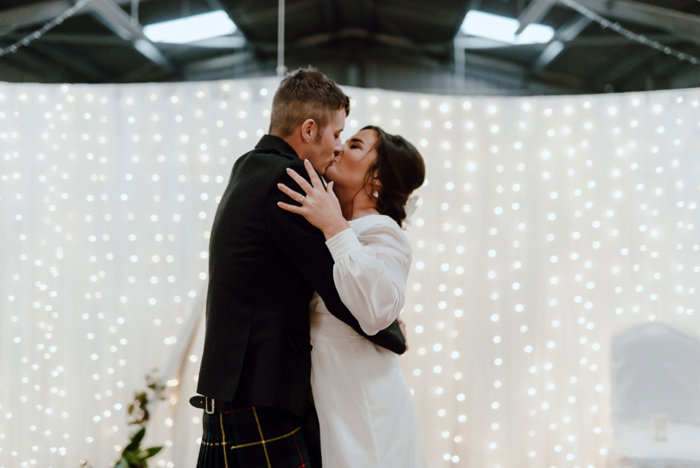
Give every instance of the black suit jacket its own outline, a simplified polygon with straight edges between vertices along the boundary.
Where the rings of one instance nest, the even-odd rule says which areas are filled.
[[[309,304],[314,290],[319,293],[331,313],[374,343],[399,354],[405,352],[405,341],[396,322],[375,336],[367,336],[341,300],[335,287],[332,273],[334,262],[325,244],[324,235],[301,216],[278,208],[277,202],[291,200],[276,187],[280,181],[298,192],[304,193],[285,171],[289,167],[309,180],[302,161],[285,141],[275,136],[265,135],[254,150],[239,158],[235,164],[227,187],[220,201],[211,231],[205,341],[197,389],[198,393],[223,401],[281,408],[301,416],[307,412],[310,390],[310,337]]]

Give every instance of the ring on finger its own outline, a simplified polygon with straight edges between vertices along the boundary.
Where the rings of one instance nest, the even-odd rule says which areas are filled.
[[[305,200],[305,196],[301,195],[303,196],[300,196],[299,203],[303,204],[304,200]]]

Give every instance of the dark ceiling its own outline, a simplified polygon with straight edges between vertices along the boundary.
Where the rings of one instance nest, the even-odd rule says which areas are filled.
[[[700,67],[630,40],[586,18],[555,0],[388,0],[286,0],[285,57],[288,65],[309,64],[332,67],[338,81],[363,86],[367,68],[396,63],[410,64],[444,74],[518,75],[521,79],[558,87],[564,92],[587,93],[700,86]],[[276,65],[278,0],[139,0],[138,23],[130,21],[132,0],[92,0],[84,9],[29,45],[0,58],[0,79],[18,81],[67,82],[127,82],[211,79],[275,74]],[[700,0],[578,0],[579,4],[627,28],[688,54],[700,56]],[[554,51],[551,44],[511,46],[475,37],[461,37],[454,41],[467,10],[474,9],[550,25],[557,31],[555,38],[564,46]],[[193,45],[153,44],[144,37],[139,26],[216,9],[225,9],[240,29],[235,35],[203,41]],[[73,0],[0,0],[0,46],[5,47],[33,32],[74,4]],[[20,80],[3,74],[2,67],[25,71]]]

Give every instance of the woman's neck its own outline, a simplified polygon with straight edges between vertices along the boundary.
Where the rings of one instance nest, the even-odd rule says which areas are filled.
[[[367,193],[364,189],[357,192],[354,190],[351,191],[343,188],[334,186],[335,193],[339,201],[344,218],[349,221],[350,220],[357,219],[372,214],[379,214],[376,208],[376,203]]]

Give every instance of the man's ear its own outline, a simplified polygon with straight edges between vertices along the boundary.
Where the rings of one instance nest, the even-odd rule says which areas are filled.
[[[301,138],[305,143],[309,143],[315,139],[317,130],[317,125],[313,119],[308,119],[302,123],[300,130],[301,134]]]

